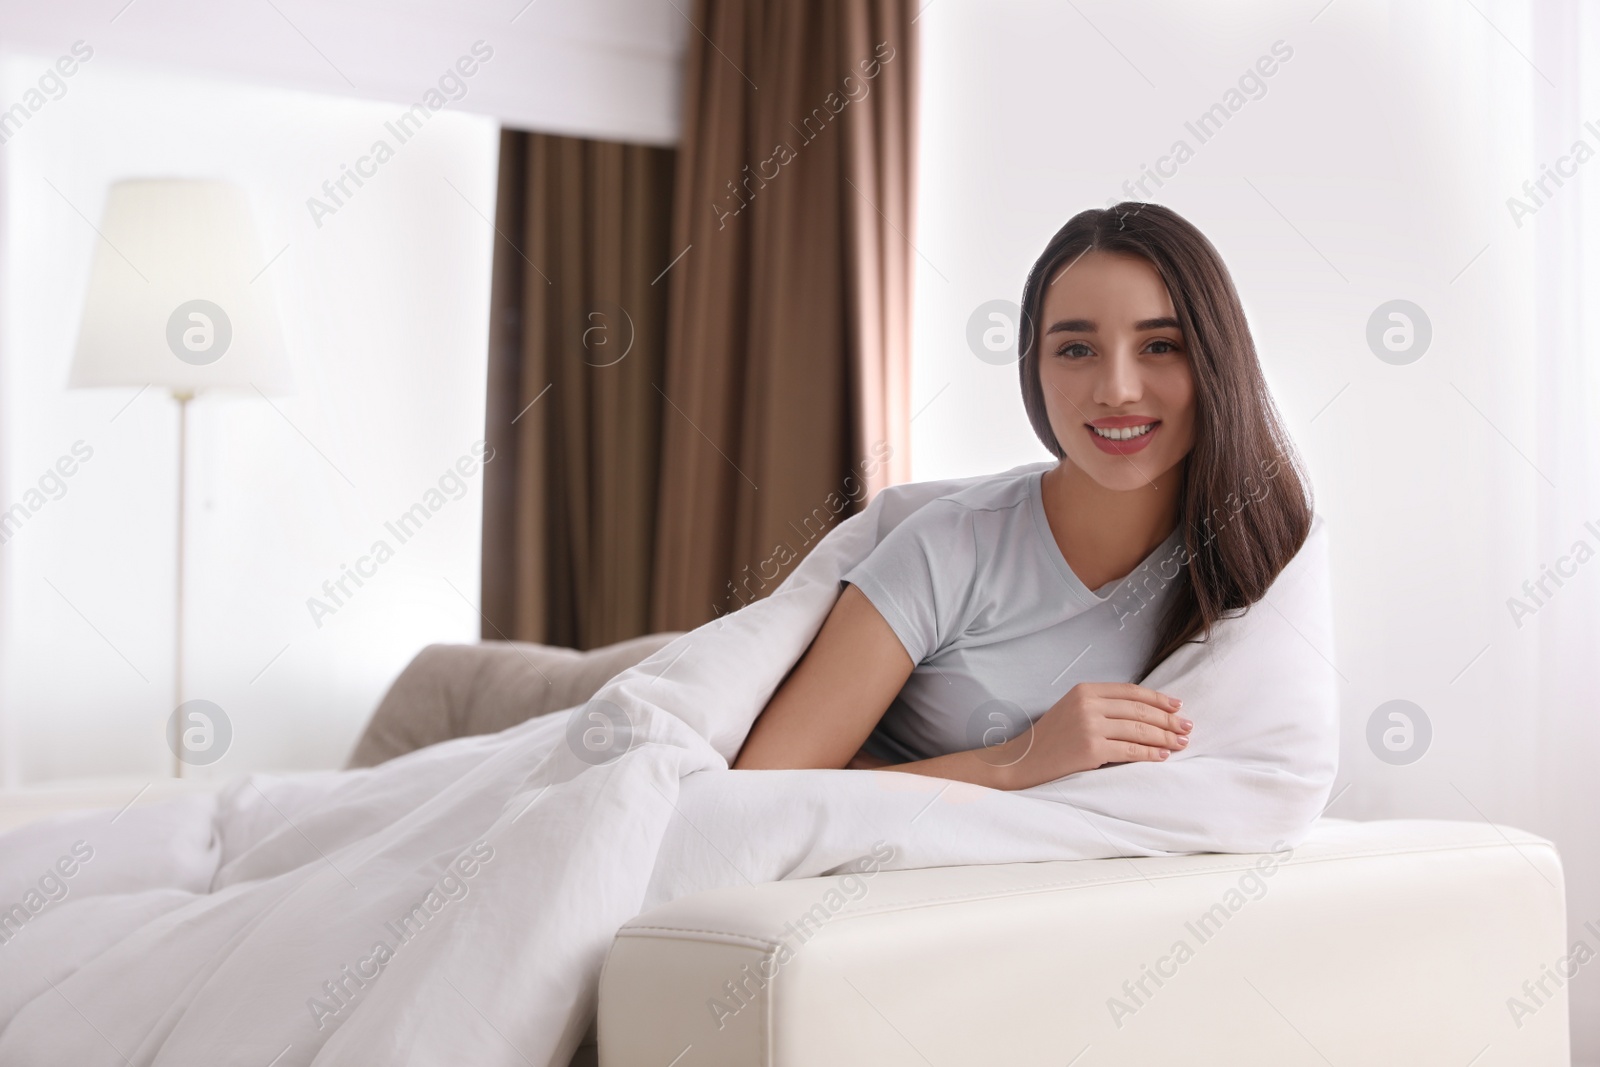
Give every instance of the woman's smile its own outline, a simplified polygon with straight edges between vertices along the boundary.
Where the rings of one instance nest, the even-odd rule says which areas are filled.
[[[1146,416],[1120,416],[1100,419],[1085,425],[1095,446],[1104,452],[1117,455],[1126,455],[1138,452],[1147,447],[1161,426],[1161,422]]]

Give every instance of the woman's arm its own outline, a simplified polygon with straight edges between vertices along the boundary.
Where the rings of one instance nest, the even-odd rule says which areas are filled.
[[[853,758],[909,677],[914,666],[898,637],[866,596],[854,584],[847,584],[810,647],[780,686],[754,724],[734,764],[735,769],[843,768]]]
[[[755,723],[733,765],[735,769],[789,769],[867,767],[881,764],[858,751],[915,667],[895,633],[862,591],[848,583],[810,647],[781,685]],[[1008,790],[1023,789],[1114,761],[1157,761],[1186,746],[1192,723],[1180,716],[1181,701],[1132,683],[1085,683],[1075,686],[1025,733],[995,747],[952,753],[887,768]]]
[[[896,771],[964,781],[1006,790],[1022,790],[1112,763],[1160,761],[1188,746],[1193,723],[1180,715],[1181,700],[1133,683],[1078,683],[1021,734],[997,745],[887,767]]]

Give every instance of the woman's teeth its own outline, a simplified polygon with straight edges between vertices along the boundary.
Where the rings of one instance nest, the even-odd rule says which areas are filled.
[[[1136,427],[1102,429],[1091,425],[1090,429],[1099,436],[1113,440],[1127,440],[1142,436],[1152,430],[1157,424],[1153,422]]]

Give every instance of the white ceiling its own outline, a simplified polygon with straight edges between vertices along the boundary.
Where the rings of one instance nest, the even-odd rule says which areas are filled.
[[[343,0],[86,0],[72,3],[0,0],[0,51],[49,57],[64,54],[80,39],[94,49],[94,60],[152,66],[282,87],[412,103],[480,39],[494,54],[467,83],[468,93],[449,107],[492,116],[518,128],[656,144],[674,144],[678,135],[682,56],[690,33],[690,0]]]

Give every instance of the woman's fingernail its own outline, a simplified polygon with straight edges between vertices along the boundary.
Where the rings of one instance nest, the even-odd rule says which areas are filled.
[[[1164,759],[1168,758],[1169,752],[1166,750],[1162,750],[1160,754],[1160,759]]]
[[[1187,746],[1190,740],[1186,737],[1181,736],[1177,739],[1177,743],[1180,748]]]
[[[1194,724],[1192,721],[1185,718],[1180,718],[1178,721],[1180,727],[1186,731],[1192,729]]]

